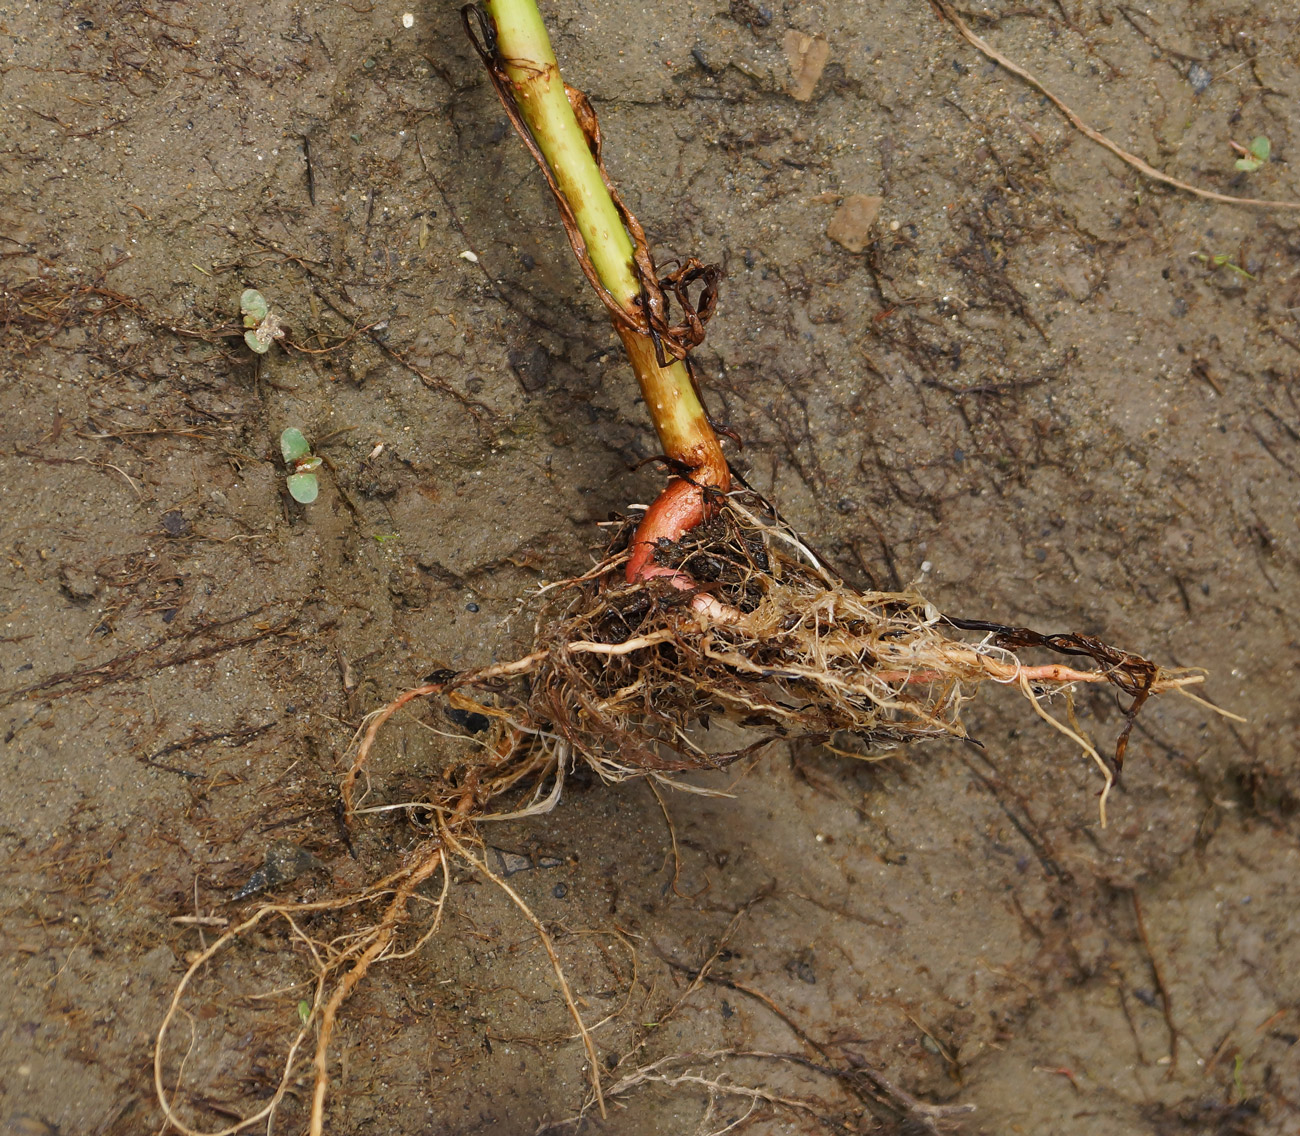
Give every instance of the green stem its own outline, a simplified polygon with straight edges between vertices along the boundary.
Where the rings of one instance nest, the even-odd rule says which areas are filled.
[[[535,0],[486,0],[486,9],[495,28],[497,53],[509,80],[514,101],[571,212],[596,275],[615,303],[631,314],[640,314],[641,284],[634,264],[635,245],[605,184],[587,138],[571,107],[557,62]],[[671,505],[661,499],[645,518],[636,536],[628,577],[635,579],[655,574],[652,557],[654,543],[661,538],[676,540],[706,514],[705,486],[726,491],[731,478],[717,438],[683,360],[660,367],[651,338],[616,322],[666,457],[689,471],[685,485],[670,485]]]
[[[571,108],[543,20],[533,0],[487,0],[486,7],[496,29],[497,47],[515,93],[515,101],[573,213],[601,282],[618,303],[629,307],[640,294],[640,286],[633,265],[633,243],[606,188],[586,138]]]

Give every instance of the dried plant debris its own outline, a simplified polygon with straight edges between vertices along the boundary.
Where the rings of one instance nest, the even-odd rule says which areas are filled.
[[[819,35],[813,36],[791,29],[784,37],[783,45],[791,75],[787,90],[796,101],[806,102],[810,100],[829,59],[830,49],[826,37]]]

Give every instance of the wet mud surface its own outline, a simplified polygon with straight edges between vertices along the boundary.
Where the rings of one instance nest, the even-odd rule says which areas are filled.
[[[970,708],[976,747],[930,744],[870,765],[801,745],[692,783],[732,797],[577,783],[550,816],[491,827],[489,859],[548,926],[607,1070],[608,1120],[588,1110],[581,1130],[618,1133],[906,1131],[882,1083],[929,1105],[975,1105],[949,1121],[965,1133],[1292,1133],[1300,1122],[1300,716],[1295,698],[1300,570],[1300,217],[1216,205],[1151,185],[1077,133],[1037,94],[974,52],[927,4],[626,3],[545,5],[561,61],[601,114],[607,164],[665,260],[694,254],[727,266],[722,305],[696,358],[714,414],[745,440],[732,461],[855,584],[894,587],[914,581],[952,614],[1096,635],[1165,663],[1208,668],[1207,694],[1246,723],[1170,695],[1142,715],[1103,831],[1089,761],[1009,693]],[[370,813],[349,848],[336,821],[337,784],[359,718],[432,671],[510,658],[528,647],[530,592],[590,565],[609,515],[656,493],[655,441],[612,333],[574,264],[545,191],[463,38],[453,4],[0,3],[0,252],[5,344],[0,364],[0,689],[5,769],[0,801],[0,1132],[120,1135],[158,1130],[151,1041],[188,955],[258,903],[344,896],[391,871],[420,835],[410,809]],[[587,1096],[583,1054],[535,933],[499,890],[455,866],[442,930],[411,956],[380,965],[347,1005],[336,1046],[330,1132],[527,1133],[577,1117]],[[981,7],[974,29],[1047,82],[1084,117],[1159,169],[1219,192],[1296,200],[1300,39],[1290,4],[1216,0],[1141,8],[1064,2]],[[164,1058],[189,1122],[214,1131],[257,1109],[275,1088],[312,969],[304,941],[271,925],[202,974]],[[417,802],[466,729],[433,705],[396,721],[375,761],[369,804]],[[290,500],[277,439],[296,425],[325,460],[314,505]],[[260,362],[243,344],[238,296],[260,288],[290,331]],[[1102,741],[1123,725],[1113,697],[1081,694],[1080,721]],[[882,199],[866,237],[830,225],[851,195]],[[273,1131],[301,1131],[310,1075],[294,1077]],[[1267,135],[1273,161],[1242,174],[1232,146]]]

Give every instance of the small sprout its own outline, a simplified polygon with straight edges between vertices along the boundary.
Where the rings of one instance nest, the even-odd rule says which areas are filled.
[[[246,330],[244,337],[247,346],[257,354],[265,354],[276,339],[283,338],[285,333],[279,316],[271,310],[265,298],[258,290],[249,288],[242,292],[240,300],[241,312]]]
[[[322,465],[322,458],[312,455],[310,444],[301,430],[291,426],[283,431],[280,440],[281,450],[285,463],[293,472],[287,477],[287,487],[293,499],[302,504],[310,504],[317,499],[319,488],[316,470]]]
[[[1254,280],[1255,276],[1239,265],[1233,262],[1232,254],[1224,253],[1209,255],[1198,253],[1196,258],[1204,264],[1214,268],[1226,268],[1241,277],[1248,280]]]
[[[310,1002],[305,999],[298,1001],[297,1007],[298,1015],[302,1024],[306,1025],[310,1019],[312,1007]]]
[[[1256,171],[1270,160],[1271,150],[1270,140],[1264,136],[1256,136],[1245,149],[1233,142],[1233,148],[1243,155],[1235,161],[1235,166],[1237,170],[1250,173]]]

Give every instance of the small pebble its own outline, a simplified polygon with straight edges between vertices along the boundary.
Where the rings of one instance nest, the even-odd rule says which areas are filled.
[[[1213,80],[1213,76],[1211,72],[1199,63],[1193,62],[1189,68],[1187,78],[1196,95],[1200,95],[1209,87]]]
[[[413,27],[415,20],[414,14],[410,12],[407,12],[402,15],[401,20],[402,26],[407,29],[409,29]]]
[[[233,901],[240,901],[260,892],[289,883],[308,870],[325,870],[325,865],[309,851],[288,841],[275,841],[268,846],[265,852],[263,865],[254,871],[245,885],[231,897]]]
[[[861,253],[870,242],[872,229],[877,219],[884,199],[878,195],[850,194],[844,198],[827,228],[826,235],[852,253]]]
[[[161,520],[162,526],[167,535],[174,537],[180,537],[185,535],[189,532],[190,526],[183,513],[179,510],[169,510],[162,515]]]
[[[67,597],[75,602],[83,603],[95,597],[100,589],[100,581],[92,568],[72,563],[66,563],[59,568],[58,577],[61,590]]]
[[[59,1136],[58,1129],[38,1118],[27,1115],[17,1115],[9,1119],[6,1123],[3,1130],[3,1136]],[[31,1068],[25,1065],[20,1067],[20,1073],[24,1076],[31,1076]]]
[[[815,985],[817,981],[814,969],[806,959],[793,960],[787,965],[786,969],[790,976],[810,985]]]

